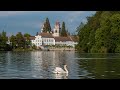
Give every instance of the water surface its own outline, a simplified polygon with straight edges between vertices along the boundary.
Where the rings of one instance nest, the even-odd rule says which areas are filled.
[[[81,54],[77,52],[73,51],[32,51],[28,52],[0,52],[0,79],[119,79],[120,77],[120,54],[93,54],[89,54],[83,53]],[[53,71],[55,67],[59,67],[63,68],[64,63],[65,64],[67,64],[67,66],[69,73],[68,75],[64,74],[53,74],[52,71]]]

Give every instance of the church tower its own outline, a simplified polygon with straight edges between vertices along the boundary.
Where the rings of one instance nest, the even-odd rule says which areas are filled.
[[[60,24],[61,23],[57,22],[56,21],[55,26],[53,30],[53,36],[55,37],[59,37],[60,35]]]

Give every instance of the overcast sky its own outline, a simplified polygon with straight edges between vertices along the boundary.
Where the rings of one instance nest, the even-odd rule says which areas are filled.
[[[24,33],[28,33],[35,36],[36,32],[40,32],[41,27],[46,18],[47,17],[48,17],[51,25],[52,30],[54,27],[54,25],[56,21],[59,21],[62,26],[62,22],[64,21],[66,25],[66,27],[68,30],[68,31],[72,33],[76,31],[76,29],[80,24],[82,22],[86,22],[86,18],[87,16],[91,16],[95,14],[95,11],[0,11],[0,32],[2,32],[4,28],[4,31],[6,31],[8,35],[15,34],[18,32],[22,32],[24,35]]]

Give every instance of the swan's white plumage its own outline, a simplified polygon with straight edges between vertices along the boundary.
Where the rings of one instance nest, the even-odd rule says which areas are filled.
[[[58,73],[56,74],[63,73],[68,73],[68,71],[66,67],[66,65],[64,65],[64,69],[66,70],[61,69],[63,68],[57,67],[55,68],[53,72],[54,73]]]

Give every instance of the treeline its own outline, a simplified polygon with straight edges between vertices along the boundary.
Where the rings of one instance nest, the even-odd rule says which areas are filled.
[[[78,51],[83,52],[101,53],[120,53],[120,11],[98,11],[95,13],[96,14],[90,17],[87,17],[87,23],[85,24],[81,23],[80,25],[77,29],[79,38],[79,42],[77,46],[76,45],[76,49],[78,49]]]
[[[0,33],[0,51],[4,51],[11,50],[11,49],[10,45],[6,44],[8,43],[8,37],[6,36],[6,32],[2,31],[4,32]]]
[[[9,37],[6,36],[6,32],[2,31],[4,32],[0,33],[0,51],[9,51],[17,49],[21,50],[24,49],[28,49],[32,48],[31,45],[32,47],[30,37],[30,34],[27,33],[23,35],[21,32],[19,32],[15,35],[13,35]]]

